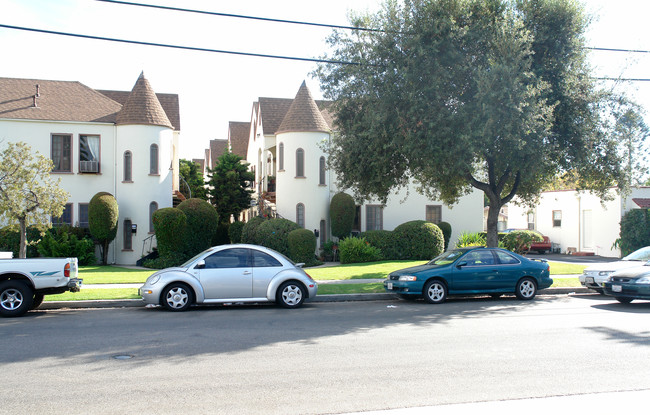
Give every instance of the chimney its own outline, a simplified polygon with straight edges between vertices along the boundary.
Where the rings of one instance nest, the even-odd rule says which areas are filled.
[[[39,84],[36,84],[36,93],[33,97],[33,107],[36,108],[38,107],[37,102],[37,98],[40,97],[40,88]]]

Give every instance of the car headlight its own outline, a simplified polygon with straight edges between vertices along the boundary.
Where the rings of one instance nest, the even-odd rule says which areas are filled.
[[[399,281],[416,281],[417,279],[417,277],[416,276],[404,275],[399,277]]]
[[[154,285],[155,284],[160,280],[161,276],[159,273],[148,278],[146,283],[150,285]]]
[[[638,284],[650,284],[650,277],[648,276],[640,278],[635,282]]]
[[[608,276],[614,271],[601,271],[597,274],[600,276]]]

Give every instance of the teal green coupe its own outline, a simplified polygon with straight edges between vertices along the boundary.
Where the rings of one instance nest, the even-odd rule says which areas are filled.
[[[549,266],[547,262],[531,260],[515,253],[498,248],[471,247],[451,250],[444,253],[424,265],[408,268],[392,272],[384,282],[384,287],[387,292],[396,294],[403,298],[412,299],[423,297],[425,301],[435,304],[444,302],[448,295],[460,295],[489,294],[495,297],[512,292],[520,299],[529,300],[534,298],[538,290],[550,287],[554,282],[549,276]]]

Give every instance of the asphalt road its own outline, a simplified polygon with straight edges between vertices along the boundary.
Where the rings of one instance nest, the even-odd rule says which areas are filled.
[[[295,311],[268,306],[234,306],[202,307],[183,313],[172,313],[153,308],[54,310],[31,312],[23,318],[0,319],[0,371],[5,384],[0,391],[0,414],[86,414],[117,413],[324,414],[463,403],[543,398],[592,393],[650,390],[650,301],[622,305],[601,295],[570,295],[540,296],[528,303],[509,297],[498,299],[454,299],[439,306],[400,300],[338,303],[313,303]]]

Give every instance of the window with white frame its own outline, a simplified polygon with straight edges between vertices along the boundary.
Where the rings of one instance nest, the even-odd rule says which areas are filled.
[[[554,227],[561,227],[562,221],[562,211],[560,210],[555,210],[552,212],[553,226]]]

